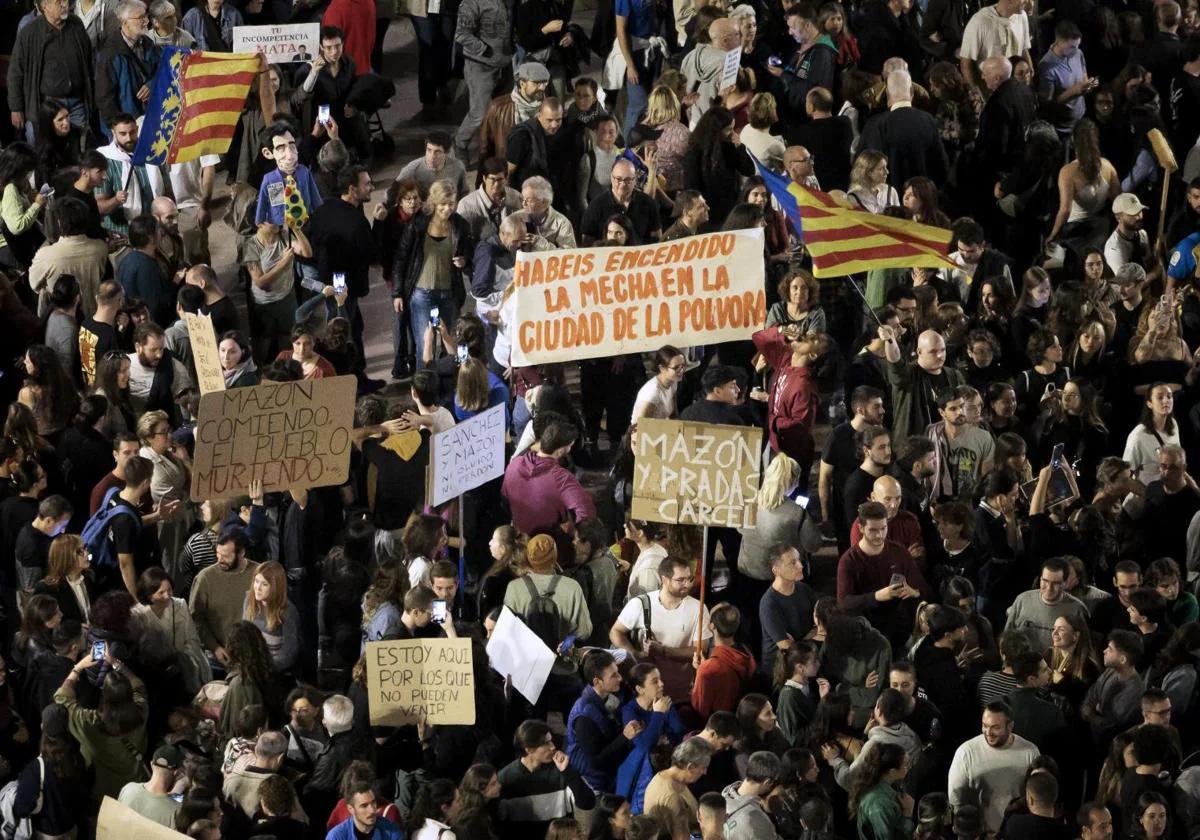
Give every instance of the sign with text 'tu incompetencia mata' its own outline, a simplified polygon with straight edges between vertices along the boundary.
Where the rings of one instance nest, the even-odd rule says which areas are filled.
[[[766,315],[762,229],[699,235],[660,244],[518,253],[514,271],[515,323],[511,326],[512,364],[522,366],[653,351],[667,344],[682,347],[746,339],[763,326]]]

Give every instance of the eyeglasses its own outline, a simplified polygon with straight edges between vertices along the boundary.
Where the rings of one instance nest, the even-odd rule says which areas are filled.
[[[619,177],[614,176],[610,179],[614,183],[632,183],[636,181],[636,177]]]
[[[156,430],[151,433],[150,438],[156,438],[162,436],[169,436],[170,432],[169,428],[164,430]]]
[[[114,360],[123,358],[127,358],[127,354],[119,350],[113,350],[105,353],[102,358],[105,360]]]
[[[674,371],[680,371],[686,369],[686,364],[681,365],[669,365],[667,369]]]

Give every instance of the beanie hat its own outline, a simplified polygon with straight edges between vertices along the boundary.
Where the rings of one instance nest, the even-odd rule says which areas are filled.
[[[545,534],[535,536],[528,541],[527,548],[527,555],[530,566],[540,568],[552,565],[557,559],[557,548],[553,538]]]

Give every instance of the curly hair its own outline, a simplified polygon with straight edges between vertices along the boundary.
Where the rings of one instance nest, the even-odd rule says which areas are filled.
[[[228,670],[231,674],[236,671],[244,681],[253,683],[260,686],[268,685],[272,678],[272,662],[268,648],[259,629],[253,623],[243,620],[235,623],[228,634],[225,646],[228,657]]]

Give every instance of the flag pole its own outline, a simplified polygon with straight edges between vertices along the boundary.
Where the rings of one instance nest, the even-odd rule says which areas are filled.
[[[881,327],[884,326],[875,313],[873,308],[870,304],[858,283],[851,275],[845,275],[845,279],[858,295],[861,299],[865,309],[872,319],[876,321],[877,325]]]

